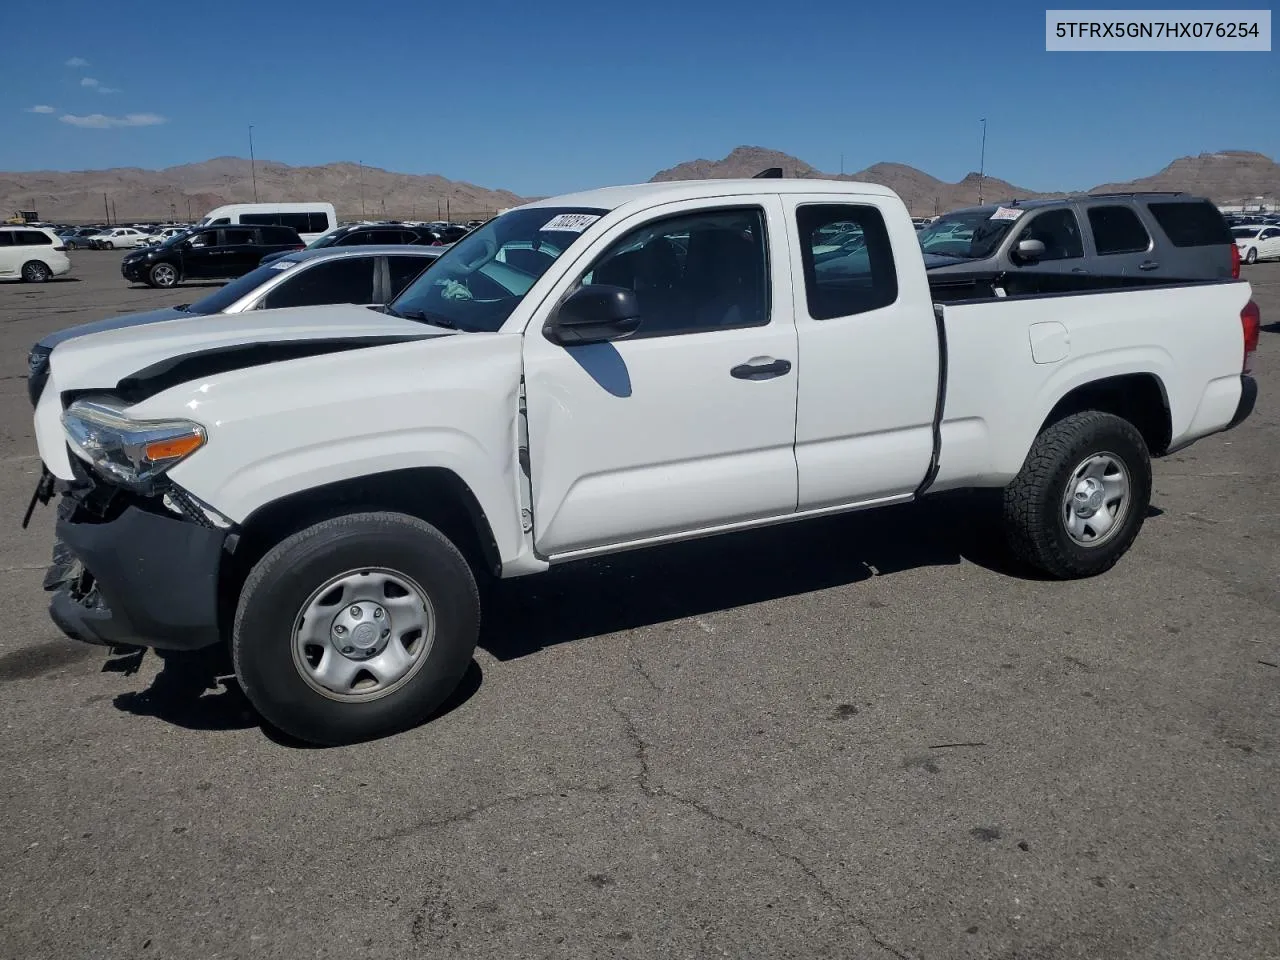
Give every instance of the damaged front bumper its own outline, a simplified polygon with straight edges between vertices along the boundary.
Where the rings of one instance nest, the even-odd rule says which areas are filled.
[[[181,516],[166,509],[160,496],[141,497],[90,482],[64,485],[59,503],[52,563],[45,576],[44,589],[52,593],[50,616],[68,637],[88,643],[107,645],[123,644],[182,650],[203,648],[219,641],[218,592],[219,571],[230,530],[213,526],[188,502],[191,515]]]

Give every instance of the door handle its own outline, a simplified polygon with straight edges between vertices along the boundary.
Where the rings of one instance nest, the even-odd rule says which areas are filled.
[[[782,376],[790,372],[792,364],[789,360],[765,358],[754,358],[750,361],[736,366],[731,369],[730,374],[735,378],[749,380],[764,380]]]
[[[1157,261],[1147,260],[1138,265],[1140,270],[1152,270],[1158,268],[1159,264]]]

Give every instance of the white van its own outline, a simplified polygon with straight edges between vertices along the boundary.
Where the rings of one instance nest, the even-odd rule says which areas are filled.
[[[249,203],[224,205],[214,209],[198,222],[196,226],[243,225],[275,225],[295,228],[304,243],[309,243],[338,226],[335,209],[331,203],[313,202],[292,203]]]
[[[70,269],[70,261],[65,252],[63,241],[51,229],[31,226],[0,226],[0,279],[19,279],[29,282],[44,282],[55,276],[65,275]]]

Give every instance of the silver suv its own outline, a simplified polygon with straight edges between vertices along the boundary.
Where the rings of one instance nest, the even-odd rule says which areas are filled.
[[[938,218],[917,234],[931,281],[949,281],[1021,272],[1106,277],[1144,277],[1165,281],[1229,279],[1239,275],[1234,241],[1224,217],[1209,200],[1182,193],[1083,194],[1052,200],[1013,201],[952,211]]]

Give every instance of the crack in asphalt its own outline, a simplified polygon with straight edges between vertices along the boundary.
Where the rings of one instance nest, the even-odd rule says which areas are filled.
[[[813,885],[825,902],[849,921],[864,931],[873,943],[900,960],[913,960],[910,956],[881,938],[868,923],[851,912],[844,902],[836,896],[817,873],[797,855],[787,850],[780,839],[715,811],[706,804],[653,783],[649,759],[649,747],[633,718],[615,707],[615,712],[623,722],[625,735],[633,747],[639,770],[635,783],[647,798],[668,800],[692,809],[708,819],[752,837],[768,845],[781,857],[794,865]]]
[[[645,667],[638,653],[633,650],[628,651],[630,662],[633,668],[646,682],[653,692],[657,693],[661,693],[662,689]]]
[[[559,783],[555,789],[536,791],[499,797],[489,802],[477,805],[444,817],[424,819],[389,832],[372,836],[372,840],[384,842],[402,839],[425,830],[437,829],[472,820],[493,809],[504,807],[517,807],[529,802],[567,797],[571,795],[600,795],[609,791],[613,785],[607,784],[585,787]]]

